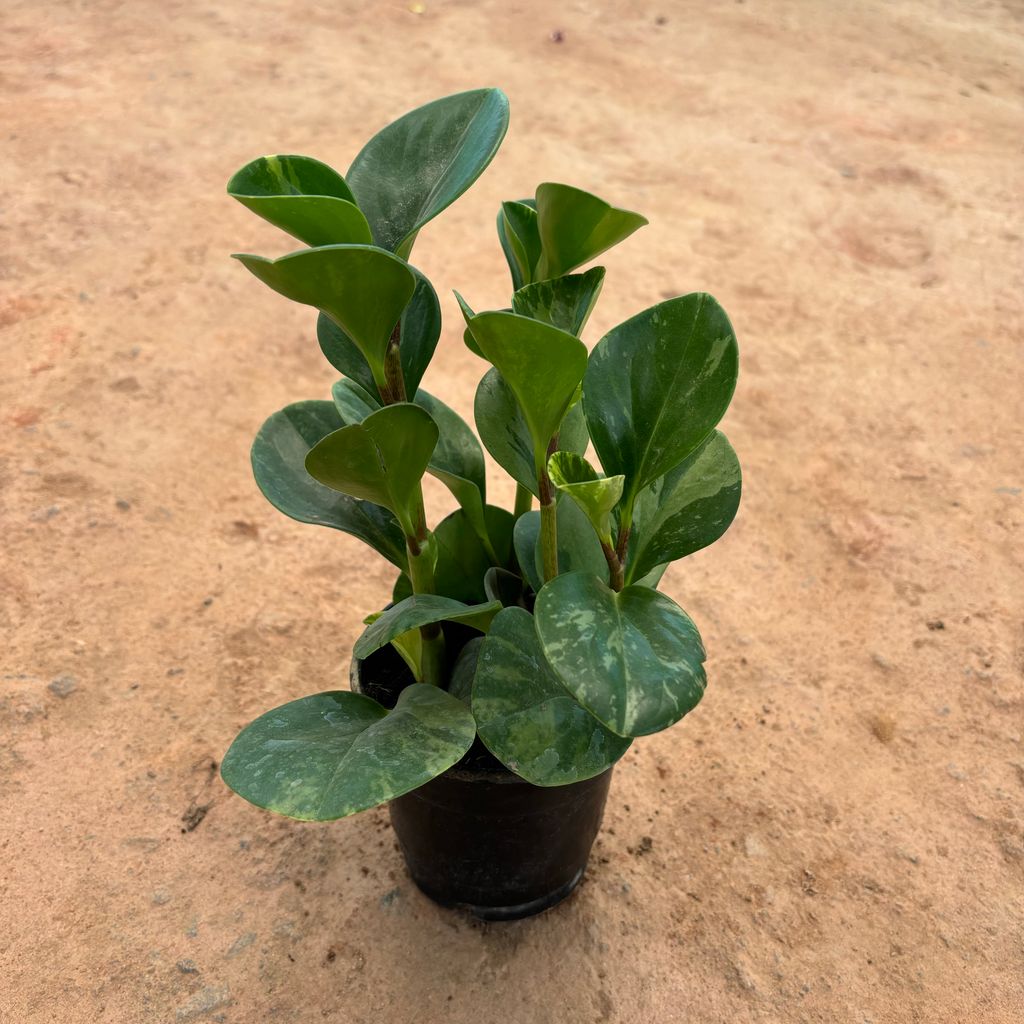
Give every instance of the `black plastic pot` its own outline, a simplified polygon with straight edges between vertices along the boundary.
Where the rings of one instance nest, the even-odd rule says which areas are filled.
[[[427,896],[443,906],[463,908],[483,920],[513,920],[542,912],[569,896],[581,879],[602,820],[612,769],[592,779],[562,787],[537,787],[516,776],[497,761],[477,739],[463,760],[433,781],[389,803],[391,820],[413,881]],[[364,661],[352,661],[352,687],[391,708],[412,677],[392,648],[384,648]]]

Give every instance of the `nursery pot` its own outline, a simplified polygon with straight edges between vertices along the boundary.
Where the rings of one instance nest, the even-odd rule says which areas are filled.
[[[566,898],[580,882],[602,820],[612,769],[586,781],[558,787],[536,787],[508,770],[490,754],[478,739],[458,764],[421,787],[390,802],[391,821],[410,874],[419,889],[441,906],[462,908],[483,920],[511,920],[540,913]],[[400,659],[389,646],[363,660],[353,659],[351,672],[352,688],[391,708],[411,678]]]

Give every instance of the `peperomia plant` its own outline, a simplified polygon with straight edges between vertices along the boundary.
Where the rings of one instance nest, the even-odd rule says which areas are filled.
[[[309,157],[280,155],[256,159],[233,176],[227,190],[244,205],[309,246],[276,259],[237,256],[254,275],[284,296],[319,309],[317,336],[324,355],[342,375],[329,400],[298,401],[269,417],[251,449],[254,475],[266,498],[289,517],[347,532],[371,546],[399,570],[390,606],[369,616],[353,651],[362,660],[391,644],[408,666],[409,682],[390,711],[362,693],[337,690],[298,699],[260,717],[241,732],[222,761],[227,784],[255,804],[298,819],[332,820],[398,797],[459,763],[477,736],[496,759],[533,785],[558,786],[591,778],[612,766],[636,737],[668,728],[698,704],[706,685],[703,643],[689,615],[656,588],[667,565],[712,543],[728,529],[740,500],[740,468],[731,446],[716,428],[733,394],[737,373],[737,345],[726,314],[709,294],[694,293],[663,301],[614,328],[589,351],[580,337],[604,284],[604,267],[575,272],[647,222],[569,184],[544,183],[530,199],[502,203],[496,227],[514,282],[510,308],[476,313],[460,295],[466,346],[489,365],[475,393],[475,422],[484,447],[517,484],[512,512],[487,503],[483,449],[465,421],[419,385],[439,338],[441,319],[434,287],[408,260],[420,229],[471,186],[493,158],[507,130],[508,104],[500,90],[483,89],[447,97],[413,111],[383,129],[359,153],[345,177]],[[420,482],[429,472],[449,488],[459,508],[431,527]],[[591,444],[601,467],[585,457]]]

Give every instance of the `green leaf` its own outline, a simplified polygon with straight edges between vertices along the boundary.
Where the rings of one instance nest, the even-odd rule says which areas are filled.
[[[482,742],[503,764],[530,783],[540,786],[566,785],[600,775],[620,758],[632,742],[609,731],[571,696],[548,664],[538,640],[532,616],[521,608],[507,608],[498,615],[480,649],[472,692],[472,708]]]
[[[681,463],[711,432],[724,413],[735,389],[738,361],[736,341],[724,311],[710,295],[695,293],[657,304],[613,329],[595,346],[585,378],[583,403],[592,439],[606,473],[626,476],[626,507],[639,491]]]
[[[583,274],[566,276],[529,284],[517,290],[513,296],[512,307],[515,313],[548,323],[577,337],[581,334],[601,292],[605,276],[605,267],[595,267]]]
[[[301,522],[327,526],[347,533],[367,543],[403,571],[407,566],[404,536],[392,513],[379,505],[341,494],[317,482],[305,469],[305,459],[310,449],[343,424],[331,401],[304,401],[290,405],[273,415],[263,424],[254,441],[251,454],[252,467],[257,484],[270,503],[286,515]]]
[[[548,463],[549,476],[554,486],[570,497],[585,514],[601,540],[611,542],[611,513],[621,498],[624,481],[624,476],[600,477],[590,464],[583,456],[574,453],[558,451],[552,455]]]
[[[471,606],[439,595],[424,594],[412,596],[384,611],[364,632],[356,642],[353,651],[356,658],[365,659],[374,652],[409,630],[444,621],[458,622],[486,633],[495,616],[501,609],[500,603],[495,601]]]
[[[508,124],[508,99],[499,89],[477,89],[436,100],[407,113],[376,134],[356,157],[346,177],[360,208],[365,212],[377,244],[407,259],[418,230],[466,191],[490,163],[504,138]]]
[[[474,530],[464,510],[460,508],[441,521],[433,531],[433,537],[437,547],[437,559],[434,575],[436,593],[468,604],[478,604],[488,600],[483,583],[486,572],[495,562]],[[511,560],[513,517],[507,510],[489,505],[484,508],[485,523],[500,567],[507,567]]]
[[[509,266],[515,291],[534,280],[533,274],[541,255],[541,245],[537,221],[537,215],[533,199],[515,202],[504,202],[498,215],[497,226],[499,238]]]
[[[453,696],[462,701],[468,708],[471,704],[473,683],[479,653],[484,637],[475,637],[467,642],[459,653],[452,670],[448,691]]]
[[[701,446],[676,467],[641,492],[636,502],[627,558],[626,581],[645,576],[661,564],[674,561],[710,545],[725,533],[738,510],[741,490],[741,470],[736,454],[723,434],[716,430]]]
[[[311,449],[306,457],[306,469],[316,480],[338,491],[382,505],[394,512],[408,537],[416,533],[415,513],[420,501],[420,483],[438,439],[438,429],[426,411],[411,403],[398,403],[381,408],[360,423],[348,425],[326,436]]]
[[[353,380],[344,377],[332,385],[332,399],[344,426],[363,422],[369,416],[383,407],[377,398]]]
[[[517,574],[493,565],[486,573],[484,579],[484,590],[489,601],[499,601],[504,607],[515,606],[524,606],[524,579]]]
[[[646,735],[667,728],[695,707],[705,692],[706,678],[703,663],[706,655],[696,628],[688,616],[664,594],[634,584],[617,593],[589,573],[576,572],[549,580],[538,595],[535,607],[536,627],[546,657],[564,685],[584,707],[620,737]]]
[[[437,346],[441,327],[441,314],[437,296],[430,282],[416,268],[408,267],[416,279],[415,290],[400,319],[400,360],[408,397],[415,396],[420,382]],[[355,380],[373,395],[379,398],[378,388],[369,365],[359,349],[348,335],[327,314],[321,313],[318,318],[317,333],[320,347],[328,361],[343,374]]]
[[[533,459],[533,446],[528,425],[514,394],[497,369],[492,367],[485,375],[477,388],[474,405],[474,416],[477,430],[485,448],[500,466],[535,496],[539,497],[538,479]],[[588,446],[589,437],[581,403],[577,403],[568,410],[559,431],[558,449],[583,453]]]
[[[636,213],[614,207],[592,194],[564,184],[543,183],[536,190],[537,223],[542,247],[542,254],[535,276],[536,280],[560,277],[589,261],[623,240],[648,222],[644,217]]]
[[[469,325],[474,338],[485,358],[495,366],[512,391],[525,419],[531,440],[534,475],[538,477],[546,462],[548,444],[559,428],[575,397],[587,365],[587,349],[580,340],[552,326],[513,313],[485,312],[474,316]]]
[[[293,701],[259,717],[239,734],[223,759],[220,773],[228,786],[254,805],[300,820],[329,821],[387,802],[424,784],[457,763],[473,743],[476,726],[467,706],[436,686],[415,683],[403,690],[393,711],[360,694],[341,691],[323,693]]]
[[[597,536],[584,512],[573,501],[561,501],[557,508],[557,548],[559,573],[585,571],[598,577],[605,583],[609,578],[609,569]],[[514,544],[519,565],[535,592],[539,592],[543,583],[542,553],[540,549],[540,511],[534,510],[523,514],[516,522],[514,530]]]
[[[327,165],[308,157],[290,155],[263,156],[245,165],[229,181],[227,190],[230,195],[259,216],[311,246],[319,246],[337,243],[371,244],[372,236],[366,218],[356,205],[352,194],[343,178]]]
[[[236,254],[236,258],[267,285],[292,300],[317,307],[339,325],[357,347],[370,368],[378,389],[384,382],[384,356],[392,331],[413,295],[417,279],[405,262],[379,248],[357,245],[331,245],[299,251],[273,260],[249,254]]]

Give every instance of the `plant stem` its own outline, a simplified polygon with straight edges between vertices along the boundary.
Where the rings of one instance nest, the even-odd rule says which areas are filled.
[[[414,511],[415,523],[415,533],[406,535],[409,576],[414,594],[431,594],[435,592],[434,569],[434,553],[426,523],[421,488]],[[444,681],[445,660],[445,639],[439,623],[433,623],[420,628],[422,647],[422,658],[421,665],[423,681],[441,687]]]
[[[558,575],[557,531],[557,509],[554,490],[547,471],[546,460],[539,468],[538,477],[540,504],[541,528],[540,536],[542,555],[543,577],[545,583]],[[548,445],[548,456],[557,449],[557,434]]]
[[[400,356],[401,322],[400,320],[393,329],[385,354],[384,366],[385,376],[384,386],[381,392],[381,397],[384,404],[391,404],[408,401]]]
[[[516,520],[531,509],[532,505],[533,496],[529,489],[521,484],[517,482],[513,515]]]
[[[616,551],[612,546],[610,537],[601,538],[602,549],[609,567],[611,589],[617,592],[622,590],[624,583],[623,563]]]

